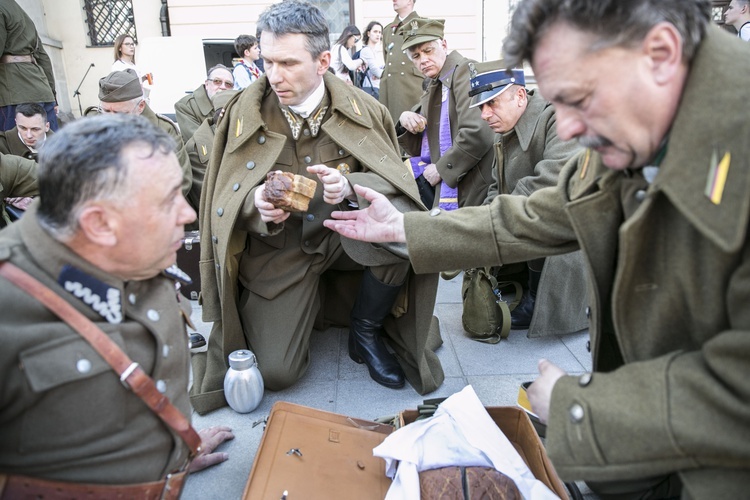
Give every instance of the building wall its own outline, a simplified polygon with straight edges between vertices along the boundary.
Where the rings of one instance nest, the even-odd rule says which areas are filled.
[[[154,73],[154,85],[151,96],[152,107],[158,112],[173,113],[172,103],[204,82],[206,69],[202,51],[202,39],[213,38],[232,40],[241,33],[255,34],[257,16],[272,2],[267,0],[168,0],[171,37],[162,37],[160,21],[161,0],[132,0],[139,45],[136,52],[136,62],[141,70]],[[61,111],[79,115],[78,99],[72,95],[80,83],[80,110],[98,103],[98,80],[109,73],[113,59],[113,49],[109,47],[88,47],[82,6],[84,0],[17,0],[34,20],[53,61]],[[509,3],[518,0],[419,0],[415,6],[421,16],[446,19],[446,38],[449,48],[457,50],[467,57],[482,60],[499,58],[502,40],[507,32]],[[395,17],[391,0],[352,0],[355,23],[361,30],[373,19],[385,25]]]

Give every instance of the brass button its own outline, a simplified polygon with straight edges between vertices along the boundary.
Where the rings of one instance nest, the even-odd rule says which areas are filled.
[[[260,137],[259,135],[257,142],[262,145],[263,144],[266,142],[266,137],[262,135]]]
[[[218,208],[217,210],[217,214],[219,217],[223,216],[224,211],[223,208]]]
[[[154,322],[158,321],[160,319],[160,315],[157,310],[152,309],[147,310],[147,315],[148,319]]]
[[[232,188],[235,192],[239,190],[240,186],[240,184],[239,183],[235,183]]]
[[[306,156],[304,157],[304,161],[306,164],[310,164],[312,161],[311,157],[310,156]]]
[[[249,170],[253,170],[251,169],[255,168],[255,162],[253,161],[248,161],[246,165],[246,168]]]

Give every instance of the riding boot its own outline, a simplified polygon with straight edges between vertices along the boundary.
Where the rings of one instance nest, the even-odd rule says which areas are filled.
[[[352,360],[358,363],[366,363],[371,378],[381,385],[391,388],[401,388],[404,384],[404,373],[394,356],[389,352],[380,336],[384,320],[391,310],[402,285],[390,285],[380,282],[367,268],[363,274],[363,278],[356,301],[352,310],[349,338],[349,354]]]
[[[529,268],[528,273],[529,277],[528,282],[528,290],[524,291],[522,298],[519,304],[511,313],[511,329],[528,329],[532,319],[537,291],[541,275],[541,271],[536,271]]]

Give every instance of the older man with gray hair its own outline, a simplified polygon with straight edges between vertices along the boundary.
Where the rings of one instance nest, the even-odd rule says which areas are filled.
[[[396,213],[378,193],[357,188],[372,204],[365,210],[332,213],[339,221],[325,222],[345,236],[372,241],[407,241],[411,261],[418,272],[511,262],[582,249],[590,274],[590,330],[594,372],[573,377],[545,359],[539,362],[540,375],[527,391],[534,412],[548,424],[545,445],[556,469],[564,480],[585,480],[602,498],[745,498],[750,490],[750,294],[750,182],[749,167],[750,64],[724,64],[750,57],[749,46],[711,25],[709,0],[526,0],[518,4],[504,48],[505,63],[513,68],[529,60],[543,95],[555,105],[559,138],[576,139],[588,148],[563,167],[556,187],[539,190],[526,197],[500,195],[488,206],[428,216]],[[453,239],[435,238],[435,234],[455,234]]]
[[[3,387],[0,395],[0,494],[4,498],[76,498],[83,494],[92,498],[178,498],[188,470],[197,470],[228,459],[226,453],[214,453],[214,448],[234,435],[224,425],[196,432],[190,425],[188,340],[186,325],[191,305],[176,291],[185,277],[174,265],[184,226],[197,216],[181,194],[182,175],[175,156],[173,140],[142,118],[131,116],[102,116],[73,122],[51,139],[40,155],[39,198],[20,221],[0,231],[0,344],[0,369]]]
[[[212,100],[217,93],[234,88],[234,80],[231,70],[222,64],[218,64],[209,69],[205,82],[199,86],[193,91],[175,103],[175,114],[182,138],[186,145],[203,121],[215,113],[215,109]]]
[[[192,185],[192,172],[189,158],[177,125],[167,117],[156,113],[150,108],[144,95],[138,75],[134,70],[129,69],[122,71],[114,71],[99,80],[99,94],[100,104],[96,107],[89,107],[83,115],[88,116],[99,114],[126,114],[142,116],[153,125],[167,133],[174,140],[175,150],[183,175],[182,192],[186,196]]]

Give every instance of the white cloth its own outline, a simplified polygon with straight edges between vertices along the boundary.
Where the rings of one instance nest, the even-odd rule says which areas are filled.
[[[373,88],[378,88],[379,90],[381,77],[385,64],[382,48],[379,45],[374,48],[370,46],[366,46],[360,50],[360,57],[368,67],[368,76]]]
[[[323,99],[325,92],[324,80],[321,78],[320,84],[304,102],[298,105],[289,106],[290,109],[303,118],[309,117],[312,112],[315,111]]]
[[[543,483],[536,479],[514,447],[490,417],[470,385],[441,403],[433,417],[406,425],[389,436],[372,451],[374,455],[384,458],[386,462],[386,474],[393,479],[385,500],[414,500],[420,498],[419,471],[449,466],[486,466],[493,467],[513,480],[525,499],[542,500],[559,498]]]

